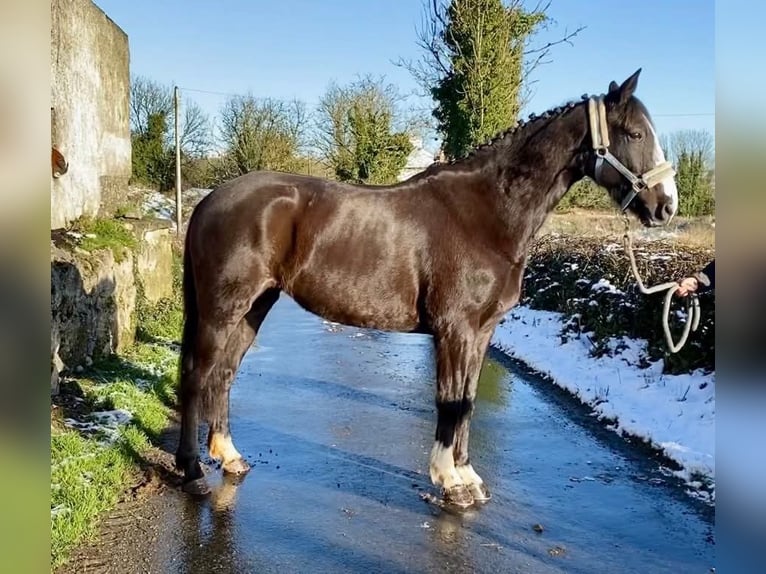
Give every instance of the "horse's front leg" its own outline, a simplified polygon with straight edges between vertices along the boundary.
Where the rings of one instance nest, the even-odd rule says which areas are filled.
[[[475,502],[485,502],[491,499],[491,495],[487,486],[471,464],[469,454],[469,438],[471,419],[473,413],[479,378],[481,370],[493,329],[485,329],[477,336],[474,352],[470,355],[463,392],[464,400],[468,406],[468,410],[456,425],[455,436],[454,458],[456,469],[463,482],[470,492]]]
[[[442,487],[445,501],[458,506],[467,507],[473,504],[474,499],[455,463],[455,451],[456,430],[469,414],[472,408],[472,401],[466,399],[464,395],[466,381],[476,360],[476,343],[477,335],[471,328],[450,326],[445,332],[437,333],[434,338],[436,350],[437,376],[436,404],[438,416],[435,440],[430,457],[429,471],[433,484]]]

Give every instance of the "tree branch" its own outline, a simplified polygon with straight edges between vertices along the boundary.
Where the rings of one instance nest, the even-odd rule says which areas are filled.
[[[546,43],[544,46],[524,51],[523,54],[525,56],[541,52],[548,53],[552,47],[565,43],[566,43],[573,47],[571,40],[581,32],[587,28],[587,26],[580,26],[573,32],[567,33],[565,29],[564,37],[558,40]]]

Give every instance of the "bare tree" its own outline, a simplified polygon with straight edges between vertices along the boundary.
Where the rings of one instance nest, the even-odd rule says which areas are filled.
[[[165,144],[169,147],[174,146],[174,135],[171,127],[174,123],[173,88],[159,83],[143,76],[134,76],[131,81],[130,94],[130,117],[131,133],[135,136],[146,136],[149,130],[151,116],[162,116],[166,122]],[[211,142],[211,126],[209,117],[195,101],[182,97],[181,104],[180,132],[180,143],[182,154],[193,158],[200,157],[209,150]]]
[[[404,98],[393,84],[386,83],[383,78],[375,79],[369,75],[360,78],[344,87],[332,82],[318,104],[314,146],[338,179],[360,183],[390,183],[396,180],[412,148],[409,137],[419,125],[417,115],[408,116],[400,109]]]
[[[532,86],[538,81],[531,76],[540,66],[552,63],[552,50],[557,46],[565,44],[573,46],[572,40],[581,32],[585,30],[588,26],[576,26],[572,32],[566,27],[558,39],[537,45],[528,41],[523,52],[524,60],[523,66],[521,102],[522,107],[528,103],[532,94]],[[543,3],[539,2],[530,13],[535,14],[541,14],[545,16],[537,31],[549,29],[557,24],[555,20],[548,15],[551,4],[551,0]],[[514,4],[521,8],[522,1],[515,1]],[[531,35],[526,40],[531,40],[535,35]]]
[[[676,163],[682,155],[699,155],[709,169],[711,169],[714,162],[714,138],[707,130],[691,129],[685,129],[662,135],[660,139],[661,145],[666,154],[671,162]]]
[[[175,108],[173,98],[173,88],[142,76],[131,77],[130,97],[130,119],[132,142],[132,161],[133,177],[138,181],[158,186],[161,190],[170,189],[175,185],[174,138]],[[211,124],[208,116],[197,103],[190,99],[182,98],[180,109],[180,128],[179,141],[181,149],[182,179],[195,185],[200,178],[199,163],[211,148]]]
[[[179,142],[182,153],[191,158],[199,158],[205,156],[211,148],[212,142],[212,125],[208,116],[196,102],[189,100],[185,102],[181,100],[181,110],[182,114],[180,125],[180,133]]]
[[[130,92],[130,119],[131,133],[135,135],[146,135],[149,130],[150,118],[154,115],[161,115],[167,119],[171,118],[173,110],[173,103],[172,90],[144,76],[135,76],[131,79]]]
[[[224,153],[217,165],[217,174],[219,179],[226,179],[259,169],[292,170],[295,166],[298,155],[302,149],[308,120],[306,109],[303,103],[295,100],[287,102],[273,99],[258,100],[251,95],[231,97],[224,105],[220,113],[219,139],[224,149]]]

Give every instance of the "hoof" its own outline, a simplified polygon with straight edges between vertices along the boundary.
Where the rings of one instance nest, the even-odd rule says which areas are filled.
[[[184,482],[182,486],[182,490],[187,493],[197,496],[205,496],[209,494],[211,490],[205,478],[203,477]]]
[[[472,494],[465,485],[458,485],[444,491],[444,500],[448,504],[462,508],[466,508],[472,506],[474,502]]]
[[[250,470],[250,466],[247,464],[243,458],[238,458],[223,464],[222,466],[224,473],[234,475],[244,475]]]
[[[226,487],[236,487],[242,484],[247,476],[247,473],[236,474],[224,472],[222,476],[222,484]]]
[[[470,493],[473,497],[474,501],[482,503],[487,502],[491,499],[492,496],[487,486],[483,483],[479,484],[473,484],[469,486]]]

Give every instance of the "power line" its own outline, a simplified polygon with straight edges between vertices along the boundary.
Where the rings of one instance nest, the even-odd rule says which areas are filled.
[[[268,100],[280,102],[291,102],[295,101],[300,102],[306,105],[318,105],[319,102],[310,102],[302,100],[298,98],[285,98],[261,96],[256,96],[251,93],[250,94],[236,93],[231,93],[183,87],[179,86],[178,89],[184,92],[193,92],[235,98],[250,97],[258,101],[266,101]]]
[[[257,96],[238,93],[230,93],[184,87],[179,86],[178,89],[187,92],[192,92],[229,97],[252,97],[256,100],[272,100],[285,102],[290,101],[300,101],[307,105],[316,105],[316,102],[308,102],[295,98],[288,99],[282,98]],[[715,112],[691,112],[689,113],[680,112],[676,113],[653,113],[652,117],[708,117],[715,116]],[[430,107],[414,106],[411,111],[430,111]]]
[[[194,92],[208,94],[224,96],[231,97],[235,97],[242,96],[242,94],[237,94],[220,92],[208,90],[204,90],[184,87],[179,86],[178,89],[182,91],[189,92]]]

